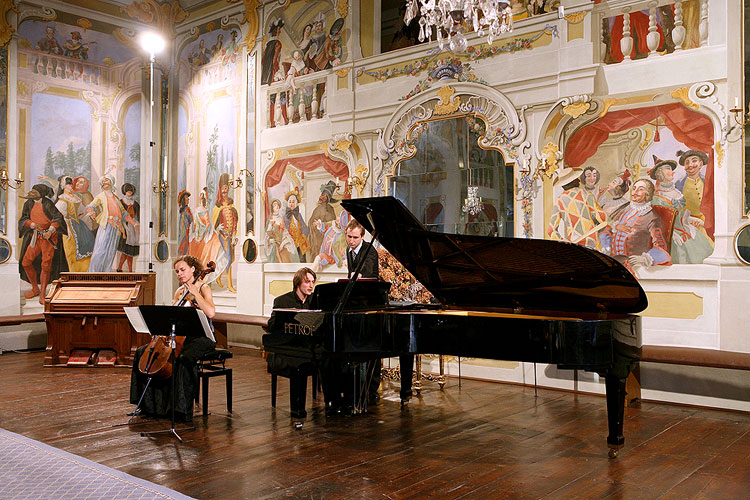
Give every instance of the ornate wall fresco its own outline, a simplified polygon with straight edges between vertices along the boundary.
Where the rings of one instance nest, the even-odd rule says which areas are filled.
[[[580,129],[570,138],[565,149],[566,168],[559,172],[555,186],[556,195],[546,234],[549,238],[568,241],[590,247],[611,255],[636,274],[642,269],[654,266],[701,263],[712,254],[714,247],[714,125],[709,116],[692,110],[680,103],[673,103],[611,112]]]
[[[301,156],[273,159],[265,174],[264,187],[265,210],[264,259],[268,262],[307,262],[317,269],[332,265],[339,267],[345,264],[345,240],[344,229],[349,220],[347,212],[342,209],[339,203],[341,199],[347,199],[352,196],[348,185],[349,169],[346,162],[322,152]]]
[[[54,20],[24,19],[18,27],[19,166],[27,180],[28,199],[19,201],[21,250],[19,257],[22,278],[30,283],[32,290],[26,294],[28,299],[38,293],[37,278],[43,286],[61,270],[92,271],[133,270],[133,257],[138,254],[141,121],[142,58],[122,42],[118,27],[64,12],[54,12]],[[35,216],[29,212],[31,200],[38,197],[48,199],[61,215],[63,222],[55,255],[59,260],[52,267],[42,268],[38,252],[27,252],[28,243],[35,233],[29,227]]]
[[[247,141],[239,136],[243,118],[239,111],[246,96],[242,96],[243,71],[240,30],[238,26],[218,27],[220,20],[204,24],[181,49],[178,57],[179,93],[177,162],[178,194],[176,201],[179,208],[178,233],[178,252],[194,254],[205,262],[213,260],[217,265],[216,282],[219,287],[236,292],[232,269],[236,259],[238,237],[241,233],[239,213],[241,191],[235,191],[236,184],[234,180],[240,159],[240,148]]]
[[[670,53],[680,49],[693,49],[701,46],[700,24],[708,19],[701,20],[701,9],[699,0],[687,0],[685,1],[639,11],[629,12],[602,20],[602,40],[606,48],[603,55],[603,62],[610,64],[621,62],[624,58],[639,59],[647,57],[652,50],[661,54]],[[649,38],[651,23],[656,30]]]
[[[318,0],[292,2],[283,9],[274,10],[266,24],[261,63],[261,84],[273,86],[267,93],[268,104],[266,121],[270,127],[322,118],[326,111],[326,84],[324,79],[314,76],[314,73],[337,66],[346,60],[344,49],[349,33],[344,29],[346,9],[339,9],[341,2]]]

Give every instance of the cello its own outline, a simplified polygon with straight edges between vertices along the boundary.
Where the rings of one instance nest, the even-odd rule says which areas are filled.
[[[171,352],[170,341],[170,336],[154,335],[148,345],[146,350],[139,360],[139,371],[145,375],[162,380],[168,380],[172,375],[172,363],[169,362]],[[202,272],[193,279],[193,285],[215,271],[215,263],[210,260]],[[185,336],[175,336],[174,354],[176,359],[181,354]],[[190,291],[186,290],[182,297],[175,305],[178,306],[184,306]]]

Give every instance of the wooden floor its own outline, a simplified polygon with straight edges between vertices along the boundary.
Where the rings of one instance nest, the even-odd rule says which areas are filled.
[[[179,431],[186,443],[180,445],[172,436],[141,437],[141,430],[169,429],[168,420],[145,425],[112,427],[127,421],[129,370],[112,368],[42,368],[43,353],[1,354],[0,427],[200,499],[254,499],[258,498],[367,499],[445,498],[490,499],[746,500],[750,498],[750,415],[645,403],[641,409],[626,409],[626,446],[616,460],[607,459],[605,399],[567,393],[516,386],[464,380],[461,388],[451,379],[443,393],[428,382],[423,393],[402,412],[390,385],[383,389],[384,398],[366,416],[325,418],[322,400],[308,403],[308,417],[300,431],[293,428],[288,412],[288,383],[280,378],[278,409],[270,409],[270,378],[257,351],[234,349],[234,413],[226,414],[223,379],[212,379],[209,418],[196,417],[194,430]]]

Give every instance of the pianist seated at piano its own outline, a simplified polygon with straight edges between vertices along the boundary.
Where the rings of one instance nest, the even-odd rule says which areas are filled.
[[[307,360],[297,360],[292,357],[278,356],[270,352],[267,357],[268,371],[277,375],[288,377],[290,381],[290,409],[292,418],[306,418],[305,402],[307,386],[307,376],[317,369]],[[311,297],[317,277],[316,273],[310,268],[304,267],[295,272],[293,279],[293,290],[275,298],[273,305],[274,310],[269,318],[268,326],[269,332],[284,326],[279,324],[279,315],[274,311],[280,309],[310,309]]]
[[[205,336],[202,332],[198,335],[186,335],[186,332],[176,332],[177,338],[185,336],[181,351],[177,358],[172,373],[175,377],[175,421],[191,421],[193,414],[193,403],[198,390],[197,360],[215,348],[215,342]],[[215,314],[215,307],[210,286],[200,279],[204,266],[197,258],[189,255],[176,257],[173,266],[180,285],[175,292],[172,305],[200,308],[210,321]],[[166,417],[171,413],[171,378],[154,377],[144,395],[148,376],[142,373],[139,368],[140,360],[149,345],[143,345],[136,350],[131,378],[130,402],[136,405],[143,394],[139,415]]]

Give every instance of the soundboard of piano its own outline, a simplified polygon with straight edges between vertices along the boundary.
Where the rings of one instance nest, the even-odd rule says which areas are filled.
[[[404,403],[411,394],[413,355],[434,354],[552,364],[561,368],[597,372],[605,381],[608,428],[607,444],[612,458],[624,444],[623,425],[626,380],[641,353],[641,320],[636,314],[648,306],[645,293],[631,273],[611,257],[579,245],[545,240],[437,233],[427,230],[400,201],[390,196],[341,201],[344,208],[358,221],[435,296],[436,305],[397,305],[388,302],[389,283],[357,281],[316,285],[312,302],[314,310],[277,310],[273,328],[263,338],[264,350],[292,361],[320,364],[330,360],[353,364],[380,358],[400,357],[401,397]],[[360,399],[359,411],[366,410],[366,396]],[[360,378],[360,388],[367,383],[367,375]]]

